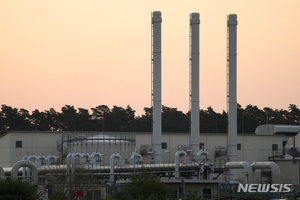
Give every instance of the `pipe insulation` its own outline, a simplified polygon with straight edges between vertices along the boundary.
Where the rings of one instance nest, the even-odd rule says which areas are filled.
[[[121,155],[117,153],[115,153],[111,155],[110,160],[110,182],[114,182],[115,180],[114,171],[115,159],[119,160],[122,159]]]
[[[82,158],[82,154],[78,152],[74,152],[76,153],[72,153],[71,162],[71,171],[73,175],[75,172],[76,166],[80,164],[80,158]],[[76,163],[76,159],[77,157],[77,161]]]
[[[180,163],[180,159],[182,156],[185,157],[187,156],[187,153],[183,150],[178,150],[175,154],[175,178],[180,178],[180,173],[179,169]]]
[[[190,14],[190,96],[191,118],[191,127],[190,144],[190,148],[192,151],[192,155],[195,156],[199,150],[200,138],[200,127],[199,104],[199,73],[200,75],[199,68],[199,23],[200,25],[199,13],[194,13]]]
[[[153,110],[152,127],[153,131],[152,138],[152,149],[153,155],[152,153],[154,163],[160,163],[162,155],[161,144],[162,131],[161,112],[161,26],[162,20],[160,11],[153,11],[152,14],[152,71],[152,102]]]
[[[270,169],[272,173],[271,178],[271,182],[274,183],[280,183],[280,169],[276,163],[274,162],[253,162],[251,165],[253,171],[256,171],[256,169]]]
[[[36,166],[32,161],[28,160],[21,160],[17,162],[12,166],[11,174],[12,178],[18,178],[18,170],[22,167],[26,167],[30,168],[32,175],[32,183],[36,185],[38,182],[38,170]]]
[[[247,183],[249,184],[254,183],[254,176],[252,168],[248,162],[242,161],[240,162],[228,162],[225,164],[225,168],[228,172],[231,169],[245,169],[247,172]]]
[[[140,154],[136,152],[132,154],[130,160],[131,160],[131,164],[134,165],[135,165],[139,163],[141,163],[142,159],[142,158],[141,154]]]

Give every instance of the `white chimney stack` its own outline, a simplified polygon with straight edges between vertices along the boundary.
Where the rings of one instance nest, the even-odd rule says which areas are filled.
[[[237,15],[235,14],[228,15],[227,28],[227,43],[228,47],[227,52],[227,92],[228,119],[228,129],[227,150],[227,158],[228,162],[237,162],[237,23],[238,25],[237,19]],[[236,169],[229,170],[230,180],[235,180],[237,177]]]
[[[162,158],[161,143],[162,128],[161,109],[161,26],[162,20],[160,11],[152,12],[152,49],[152,56],[151,60],[152,64],[152,101],[151,100],[153,110],[152,127],[153,134],[152,135],[152,149],[153,155],[152,153],[154,163],[160,163]]]
[[[200,148],[199,146],[200,144],[200,122],[199,117],[200,119],[199,112],[199,23],[200,25],[199,13],[194,13],[190,14],[190,98],[191,120],[191,127],[190,144],[190,148],[192,151],[193,156],[196,156]]]

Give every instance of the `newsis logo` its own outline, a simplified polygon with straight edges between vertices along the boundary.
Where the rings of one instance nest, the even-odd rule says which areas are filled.
[[[264,193],[271,192],[275,193],[278,192],[282,192],[287,193],[292,191],[292,184],[240,184],[239,183],[238,188],[237,192],[239,193],[242,192],[247,193],[245,192],[252,193]]]

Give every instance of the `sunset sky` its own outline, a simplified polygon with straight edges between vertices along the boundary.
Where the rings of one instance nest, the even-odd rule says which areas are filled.
[[[226,109],[226,22],[228,14],[237,14],[238,19],[237,34],[237,68],[238,72],[237,101],[244,107],[249,104],[276,109],[288,109],[289,104],[300,105],[300,0],[279,1],[269,0],[191,0],[187,1],[167,0],[116,0],[112,1],[94,0],[0,0],[0,66],[1,72],[0,103],[19,108],[24,108],[30,111],[37,109],[41,111],[53,108],[59,111],[65,104],[88,109],[104,104],[111,108],[115,105],[125,107],[129,104],[139,116],[144,113],[143,108],[151,105],[151,11],[162,11],[162,104],[171,107],[175,107],[184,112],[189,110],[189,13],[200,12],[200,108],[205,109],[210,106],[219,113]]]

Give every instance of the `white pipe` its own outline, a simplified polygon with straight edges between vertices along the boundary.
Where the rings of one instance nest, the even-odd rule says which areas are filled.
[[[271,178],[271,182],[274,183],[280,183],[280,169],[276,163],[274,162],[253,162],[251,165],[251,166],[254,172],[257,169],[270,169],[272,173]]]
[[[90,156],[91,158],[90,154],[86,153],[82,153],[81,156],[83,158],[85,158],[84,162],[87,163],[90,161]]]
[[[142,161],[142,157],[141,154],[140,154],[136,152],[134,153],[133,153],[130,159],[131,159],[131,164],[134,165],[141,162]]]
[[[91,155],[92,160],[93,159],[98,158],[97,161],[100,162],[102,161],[102,154],[98,152],[93,152]]]
[[[196,154],[197,158],[197,159],[199,162],[203,162],[203,159],[200,157],[203,155],[205,155],[206,158],[205,161],[209,160],[208,159],[208,157],[209,153],[205,150],[200,150],[199,152],[198,150],[197,156]]]
[[[58,158],[54,155],[48,155],[46,159],[46,164],[50,165],[56,163],[57,159]]]
[[[241,162],[227,162],[225,165],[225,169],[228,171],[230,171],[230,169],[245,169],[247,172],[247,183],[249,184],[253,183],[254,179],[253,171],[249,163],[244,161],[239,161]],[[234,180],[232,179],[228,178],[230,179],[228,180]]]
[[[5,174],[4,170],[0,165],[0,179],[4,179],[5,178]]]
[[[27,158],[27,160],[29,160],[33,162],[35,165],[36,163],[39,159],[37,156],[33,155],[29,155]]]
[[[79,158],[79,164],[80,162],[80,158],[83,156],[78,152],[76,152],[72,154],[71,163],[72,165],[71,170],[73,175],[75,173],[76,163],[76,158]]]
[[[194,13],[190,14],[190,32],[191,36],[190,41],[190,74],[190,95],[191,117],[191,127],[190,144],[190,148],[192,151],[192,155],[195,156],[199,150],[200,138],[200,133],[199,100],[199,52],[199,23],[200,25],[199,13]]]
[[[42,166],[46,164],[46,157],[41,154],[41,155],[38,156],[38,160],[40,161],[37,165],[38,167]]]
[[[230,162],[237,162],[237,14],[229,14],[227,23],[228,43],[228,55],[227,59],[228,69],[227,73],[228,78],[227,93],[228,119],[228,125],[227,154],[227,160]],[[230,170],[230,174],[232,174],[231,179],[237,179],[237,174],[236,170]]]
[[[26,175],[27,170],[25,169],[27,168],[23,167],[22,172],[22,176],[25,177]],[[26,154],[23,158],[23,160],[27,160],[29,156],[29,154],[27,151],[27,156]]]
[[[15,178],[15,180],[18,176],[18,170],[22,167],[27,167],[31,169],[32,177],[32,182],[33,184],[37,184],[38,182],[38,171],[36,166],[32,161],[28,160],[21,160],[17,162],[12,166],[11,174],[12,178]]]
[[[38,161],[39,160],[37,156],[33,155],[28,155],[27,160],[32,161],[37,167],[37,163]],[[31,172],[30,168],[26,168],[27,170],[27,176],[29,177],[31,173]]]
[[[26,154],[23,158],[23,160],[27,160],[29,155],[29,153],[27,151],[27,156]]]
[[[114,160],[117,159],[119,160],[123,158],[119,155],[121,154],[115,153],[111,155],[110,160],[110,182],[114,182],[115,181],[114,170]]]
[[[180,164],[180,157],[184,156],[185,158],[187,155],[187,153],[186,152],[182,150],[178,150],[175,154],[175,178],[180,178],[179,166]]]
[[[162,154],[161,149],[161,139],[162,135],[161,114],[161,26],[162,20],[160,11],[152,12],[152,81],[152,102],[153,110],[152,129],[153,127],[152,141],[153,163],[160,163]]]
[[[71,171],[71,161],[72,153],[68,153],[67,157],[66,158],[66,164],[67,168],[66,172],[68,175]]]

